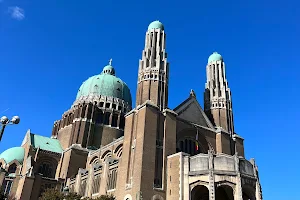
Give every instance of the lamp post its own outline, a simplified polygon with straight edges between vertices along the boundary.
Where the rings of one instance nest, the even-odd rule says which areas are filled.
[[[19,116],[15,116],[11,118],[13,119],[9,120],[8,117],[4,116],[2,117],[1,117],[0,121],[1,125],[0,123],[1,127],[0,134],[0,141],[1,141],[5,128],[8,125],[14,125],[19,124],[20,120],[20,117]]]

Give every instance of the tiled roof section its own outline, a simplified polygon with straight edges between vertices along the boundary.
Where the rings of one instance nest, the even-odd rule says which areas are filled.
[[[62,153],[62,151],[63,151],[60,143],[59,140],[51,138],[38,135],[30,133],[31,139],[31,143],[33,147],[52,152],[58,153]]]

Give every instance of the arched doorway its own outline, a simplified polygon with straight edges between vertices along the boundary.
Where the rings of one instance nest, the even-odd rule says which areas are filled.
[[[202,185],[197,185],[199,186],[194,187],[191,193],[191,200],[209,200],[209,192],[208,188]]]
[[[255,189],[249,186],[245,185],[242,187],[242,196],[243,200],[256,200],[255,193]]]
[[[234,200],[233,190],[232,187],[231,187],[227,185],[223,185],[218,187],[217,186],[216,193],[216,198],[214,199],[219,200]]]

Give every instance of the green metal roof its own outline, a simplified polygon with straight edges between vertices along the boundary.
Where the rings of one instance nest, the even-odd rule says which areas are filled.
[[[215,61],[220,61],[221,60],[222,62],[223,59],[221,55],[219,53],[215,52],[214,53],[210,55],[208,59],[208,63]]]
[[[105,66],[101,74],[93,76],[89,78],[84,82],[83,83],[79,89],[76,99],[78,99],[82,96],[95,95],[100,95],[119,98],[120,99],[122,99],[131,105],[132,104],[132,100],[130,90],[126,84],[125,82],[124,82],[119,78],[115,76],[115,72],[114,68],[110,65],[106,65],[108,66]]]
[[[157,20],[158,21],[153,21],[153,22],[149,24],[148,29],[148,30],[155,29],[159,29],[164,30],[164,26],[161,22]]]
[[[14,148],[10,148],[5,151],[4,152],[0,154],[0,159],[4,159],[6,163],[10,163],[11,161],[16,160],[20,163],[22,164],[23,163],[25,151],[23,147],[12,147]]]
[[[38,135],[30,133],[31,141],[31,145],[36,148],[40,148],[40,149],[52,152],[58,153],[62,153],[62,151],[63,151],[60,143],[59,140],[51,138]]]

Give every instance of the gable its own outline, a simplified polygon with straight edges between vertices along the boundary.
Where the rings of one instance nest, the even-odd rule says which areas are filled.
[[[191,96],[187,99],[174,109],[174,110],[178,115],[178,117],[182,119],[196,124],[201,126],[210,128],[214,129],[214,127],[206,115],[198,102],[195,97]]]

